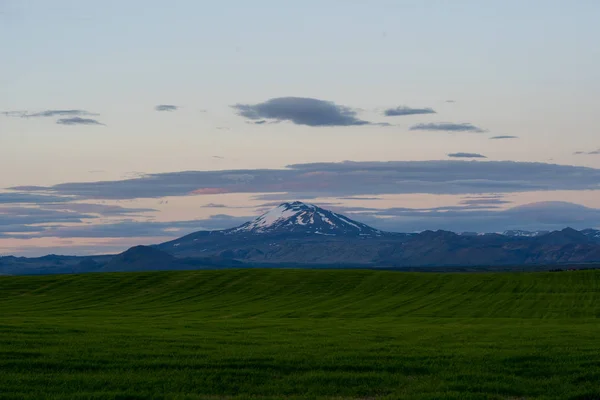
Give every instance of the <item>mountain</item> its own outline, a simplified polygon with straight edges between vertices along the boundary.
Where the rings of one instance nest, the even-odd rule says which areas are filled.
[[[164,270],[173,269],[183,269],[183,264],[176,258],[170,254],[153,247],[139,245],[131,248],[124,252],[115,256],[106,264],[100,270],[106,272],[135,271]]]
[[[321,208],[317,206],[296,201],[291,203],[284,203],[276,207],[252,221],[246,223],[237,228],[228,230],[228,234],[244,232],[263,235],[292,234],[324,235],[333,236],[345,236],[350,237],[354,236],[377,237],[382,236],[383,232],[352,220],[344,216]]]
[[[259,216],[255,219],[235,228],[215,231],[199,231],[175,240],[160,244],[156,247],[178,257],[200,257],[215,256],[224,258],[252,261],[315,263],[344,262],[360,262],[376,256],[377,246],[366,248],[365,244],[407,238],[412,234],[398,234],[381,231],[349,218],[314,205],[298,202],[284,203]],[[357,248],[352,248],[356,242],[361,243]],[[360,248],[361,254],[355,254]]]

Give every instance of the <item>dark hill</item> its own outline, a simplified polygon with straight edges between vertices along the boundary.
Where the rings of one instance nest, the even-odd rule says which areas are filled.
[[[184,269],[184,265],[176,258],[172,255],[153,247],[139,245],[131,248],[115,257],[101,268],[101,271],[107,272],[128,271],[140,271],[161,270]]]

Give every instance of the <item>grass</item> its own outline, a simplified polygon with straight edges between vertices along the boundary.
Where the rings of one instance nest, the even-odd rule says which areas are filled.
[[[0,277],[0,399],[363,399],[600,399],[600,271],[486,274],[429,274],[346,270],[227,270],[219,271],[131,273],[20,277]]]

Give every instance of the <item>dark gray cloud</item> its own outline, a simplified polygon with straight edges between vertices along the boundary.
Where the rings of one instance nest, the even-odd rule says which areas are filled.
[[[411,126],[410,130],[436,131],[459,132],[467,132],[482,133],[487,132],[487,130],[477,127],[469,123],[457,123],[441,122],[439,123],[422,123]]]
[[[71,118],[64,118],[58,119],[56,123],[58,124],[65,125],[105,125],[94,119],[77,117],[73,117]]]
[[[158,111],[166,111],[168,112],[175,111],[179,108],[177,107],[179,106],[173,105],[162,104],[160,105],[155,106],[155,110]]]
[[[410,115],[431,114],[437,113],[431,108],[412,108],[405,106],[399,106],[399,107],[387,109],[383,112],[385,116],[405,116]]]
[[[494,136],[489,138],[489,139],[494,140],[511,139],[515,139],[519,137],[518,136],[506,135],[501,135],[497,136]]]
[[[49,187],[17,187],[12,189],[22,192],[39,192],[59,196],[78,196],[83,199],[124,199],[231,193],[247,193],[263,196],[263,200],[278,200],[284,197],[301,200],[322,197],[373,196],[384,194],[423,193],[436,194],[472,194],[562,190],[600,190],[600,169],[586,167],[539,163],[500,161],[477,162],[473,161],[441,160],[429,161],[354,162],[297,164],[289,166],[285,169],[267,169],[192,171],[150,174],[125,180],[111,181],[64,183]]]
[[[458,152],[456,153],[452,153],[448,154],[448,157],[457,158],[488,158],[482,154],[476,153]]]
[[[333,102],[311,98],[291,97],[282,97],[280,98],[274,98],[258,104],[237,104],[232,106],[237,112],[241,116],[253,121],[271,120],[272,121],[289,121],[298,125],[305,125],[313,127],[338,126],[355,126],[372,124],[370,122],[358,119],[356,110],[349,107],[338,105]]]
[[[573,153],[576,155],[600,155],[600,149],[598,149],[596,150],[587,152],[585,151],[579,151]]]

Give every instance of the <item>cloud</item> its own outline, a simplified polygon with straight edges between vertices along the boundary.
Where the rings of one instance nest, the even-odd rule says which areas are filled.
[[[179,106],[173,105],[162,104],[160,105],[155,106],[155,110],[158,111],[165,111],[170,112],[175,111],[179,108],[177,107]]]
[[[0,115],[3,115],[9,117],[34,118],[49,117],[66,116],[70,117],[81,116],[96,116],[100,114],[90,112],[85,110],[75,109],[69,109],[67,110],[46,110],[38,112],[18,111],[6,111],[0,112]]]
[[[596,150],[587,152],[583,151],[577,151],[572,154],[577,155],[600,155],[600,149],[598,149]]]
[[[382,200],[382,198],[380,197],[375,197],[357,196],[351,196],[347,197],[339,197],[339,199],[344,200],[360,200],[364,201],[377,200]]]
[[[58,119],[56,123],[58,124],[65,125],[105,125],[94,119],[85,118],[77,117],[73,117],[71,118],[66,118]]]
[[[501,135],[497,136],[494,136],[489,138],[489,139],[494,140],[511,139],[515,139],[519,137],[518,136],[506,135]]]
[[[313,127],[336,126],[353,126],[368,125],[372,123],[357,118],[357,111],[349,107],[338,105],[333,102],[311,98],[291,97],[282,97],[278,98],[274,98],[258,104],[237,104],[232,106],[237,112],[241,116],[253,121],[260,123],[264,120],[278,121],[289,121],[298,125],[304,125]]]
[[[512,203],[511,201],[500,199],[502,198],[491,198],[482,197],[478,198],[469,198],[461,200],[460,203],[461,205],[472,206],[482,207],[483,206],[495,206],[504,204],[508,204]]]
[[[470,153],[462,152],[458,152],[456,153],[452,153],[448,154],[448,157],[459,158],[487,158],[487,157],[481,154],[477,153]]]
[[[68,197],[51,195],[37,194],[18,192],[7,192],[3,193],[0,193],[0,204],[42,204],[55,203],[71,201],[74,199]]]
[[[208,208],[228,208],[228,206],[224,204],[213,203],[209,203],[204,205],[201,207]]]
[[[109,181],[64,183],[49,187],[16,187],[12,189],[29,193],[38,192],[59,196],[77,196],[82,199],[125,199],[229,193],[247,193],[268,197],[263,200],[277,200],[284,196],[293,199],[308,199],[318,197],[376,196],[383,194],[427,193],[432,194],[470,194],[562,190],[600,190],[600,170],[588,167],[526,162],[441,160],[429,161],[355,162],[295,164],[283,169],[267,169],[191,171],[150,174],[125,180]]]
[[[39,201],[33,194],[32,198],[13,198],[14,205],[0,205],[0,232],[6,238],[8,233],[13,233],[14,237],[23,238],[22,232],[37,232],[28,236],[33,237],[49,236],[47,231],[58,229],[63,224],[77,224],[81,227],[86,227],[91,221],[95,221],[102,217],[141,216],[148,212],[157,211],[149,208],[127,208],[116,205],[109,205],[101,204],[47,201],[44,197],[52,196],[39,196]],[[5,203],[9,200],[5,198]]]
[[[245,182],[232,180],[231,176],[234,171],[193,171],[177,173],[156,174],[129,180],[82,183],[68,183],[42,189],[61,194],[79,195],[90,198],[126,198],[186,195],[196,191],[200,193],[233,192],[242,193],[289,193],[290,197],[310,198],[325,195],[353,195],[385,193],[471,193],[572,189],[599,189],[600,170],[588,168],[536,163],[494,162],[479,163],[455,161],[425,161],[421,162],[354,162],[305,164],[293,165],[283,170],[254,170],[238,171],[254,178]]]
[[[385,116],[405,116],[409,115],[430,114],[435,114],[436,112],[431,108],[412,108],[405,106],[399,106],[399,107],[387,109],[383,112]]]
[[[220,188],[214,187],[216,188],[203,188],[197,189],[191,192],[190,193],[190,194],[195,195],[208,195],[221,194],[230,193],[228,189],[226,188]]]
[[[33,113],[28,113],[22,116],[27,118],[36,117],[45,117],[68,116],[72,117],[79,116],[94,116],[99,114],[89,112],[84,110],[73,109],[69,110],[47,110],[39,112]]]
[[[74,212],[70,211],[60,210],[43,209],[35,207],[11,206],[13,207],[3,206],[0,209],[0,230],[6,232],[6,226],[23,225],[58,223],[78,223],[83,221],[83,219],[96,218],[96,216],[87,214]],[[38,231],[44,228],[39,226]]]
[[[87,203],[58,203],[60,204],[43,205],[42,208],[49,210],[61,210],[86,214],[97,214],[105,217],[131,215],[137,215],[157,211],[156,209],[146,208],[127,208],[116,205],[97,204]]]
[[[356,220],[370,225],[379,229],[397,232],[410,232],[439,229],[460,232],[502,232],[506,230],[558,230],[569,226],[576,229],[595,228],[600,227],[600,209],[589,208],[577,204],[565,202],[538,202],[516,207],[505,210],[496,210],[492,207],[485,208],[476,206],[439,208],[429,209],[418,209],[396,208],[354,212],[341,208],[336,211],[342,212],[347,211],[347,215]]]
[[[0,114],[6,117],[23,117],[27,115],[27,112],[25,111],[2,111]]]
[[[139,237],[179,237],[200,230],[210,230],[225,229],[241,225],[254,217],[250,216],[246,217],[237,217],[220,214],[204,219],[165,222],[149,221],[122,221],[113,223],[91,224],[82,224],[74,226],[52,226],[36,233],[14,235],[13,237],[26,238],[55,237],[56,238],[116,238]]]
[[[487,130],[477,127],[469,123],[456,123],[443,122],[439,123],[423,123],[414,125],[409,128],[411,130],[437,131],[458,132],[469,132],[482,133],[487,132]]]

